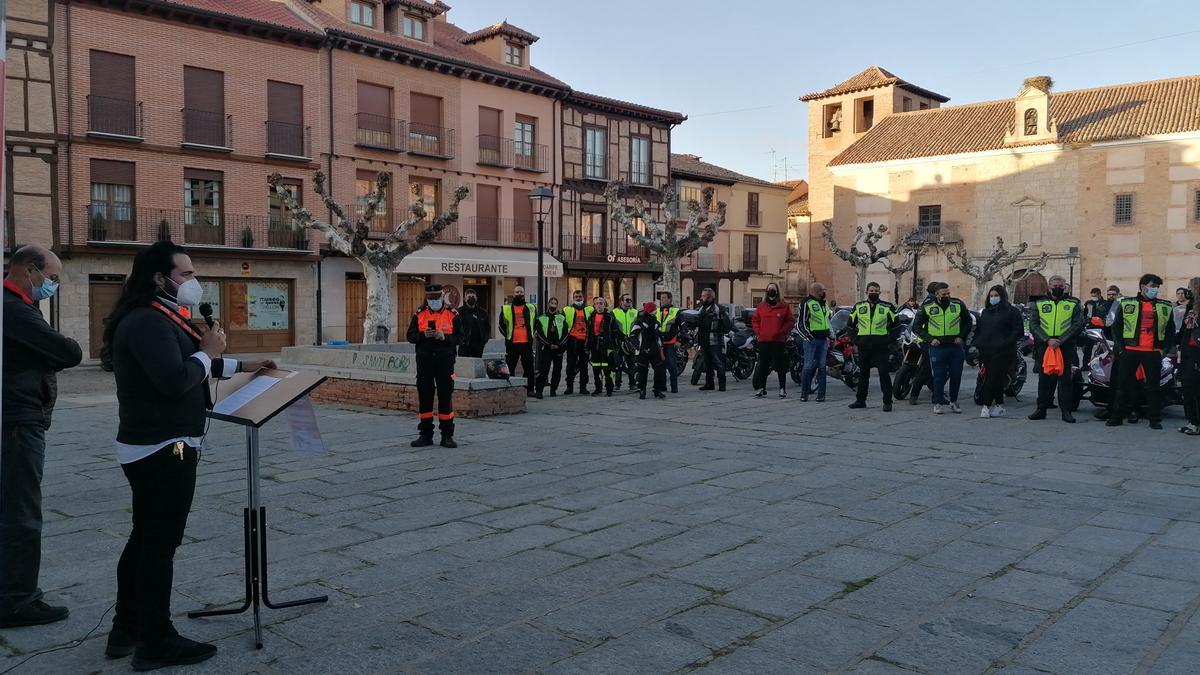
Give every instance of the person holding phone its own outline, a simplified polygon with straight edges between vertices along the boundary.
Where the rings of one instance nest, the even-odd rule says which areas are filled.
[[[447,306],[443,297],[443,287],[439,284],[428,284],[426,288],[426,301],[413,315],[407,333],[408,341],[416,345],[417,386],[419,399],[418,438],[410,443],[413,448],[433,445],[434,397],[436,393],[442,447],[455,448],[454,433],[454,414],[452,400],[454,385],[453,378],[457,348],[464,333],[461,318],[456,310]]]

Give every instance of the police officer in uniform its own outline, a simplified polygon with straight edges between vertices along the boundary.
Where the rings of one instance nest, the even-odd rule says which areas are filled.
[[[550,396],[556,396],[562,372],[564,350],[567,339],[567,324],[565,316],[558,308],[558,298],[548,298],[546,313],[537,316],[534,324],[539,350],[537,382],[537,398],[542,398],[552,368],[552,378],[550,382]]]
[[[892,334],[898,323],[895,305],[880,299],[880,284],[872,282],[867,285],[867,299],[859,302],[853,307],[849,329],[859,359],[860,371],[855,402],[847,407],[857,409],[865,408],[871,369],[877,369],[883,400],[883,412],[892,411],[892,383],[889,374],[888,352]]]
[[[621,340],[625,341],[629,337],[634,322],[638,317],[638,312],[633,306],[633,300],[631,295],[622,293],[619,298],[618,306],[611,310],[619,331]],[[626,354],[620,349],[614,355],[615,360],[612,366],[616,379],[616,389],[620,390],[622,386],[623,374],[629,374],[629,390],[634,390],[636,382],[635,360],[633,356]]]
[[[961,408],[957,402],[965,356],[964,345],[973,325],[973,316],[962,301],[951,296],[948,284],[938,282],[934,298],[923,303],[916,319],[915,332],[929,344],[929,354],[933,383],[932,390],[934,414],[942,414],[946,404],[953,413],[961,413]],[[946,399],[945,387],[949,379],[949,400]]]
[[[410,443],[412,447],[432,446],[435,391],[438,399],[437,415],[441,432],[441,447],[457,448],[454,439],[454,414],[452,402],[454,383],[453,377],[457,347],[462,338],[463,330],[461,319],[455,309],[446,306],[441,284],[428,284],[426,288],[426,302],[414,313],[407,331],[408,341],[416,345],[417,385],[419,400],[418,438]]]
[[[1106,425],[1115,426],[1122,424],[1123,415],[1135,415],[1133,403],[1138,385],[1137,374],[1139,367],[1143,370],[1146,407],[1151,429],[1161,429],[1160,379],[1163,353],[1174,341],[1175,327],[1172,304],[1157,297],[1163,279],[1153,274],[1144,274],[1139,282],[1139,294],[1133,298],[1120,298],[1111,331],[1119,354],[1116,399]]]
[[[802,347],[804,359],[801,380],[801,401],[807,401],[816,375],[816,402],[824,402],[826,393],[827,360],[830,332],[830,313],[825,304],[825,287],[819,283],[813,283],[810,288],[808,296],[800,306],[796,329],[803,341]]]
[[[1062,375],[1048,375],[1040,368],[1037,405],[1036,410],[1027,417],[1031,420],[1044,420],[1057,386],[1058,398],[1062,420],[1068,423],[1075,423],[1071,410],[1074,399],[1072,376],[1072,368],[1077,367],[1076,339],[1085,328],[1086,319],[1081,300],[1066,294],[1066,280],[1057,274],[1049,279],[1050,296],[1034,302],[1036,316],[1029,326],[1035,342],[1035,356],[1040,365],[1043,361],[1047,346],[1058,346],[1062,354],[1064,369]]]
[[[677,358],[676,347],[678,340],[678,308],[672,305],[673,295],[670,291],[660,291],[659,296],[659,306],[657,312],[658,325],[664,352],[666,372],[670,375],[670,389],[673,394],[678,394],[678,383],[679,367]]]
[[[521,286],[515,286],[511,304],[502,305],[498,328],[505,339],[506,359],[510,374],[515,375],[515,365],[520,361],[523,376],[527,379],[527,396],[541,398],[536,389],[536,377],[533,366],[533,346],[534,340],[533,329],[536,319],[536,308],[525,303],[525,289]]]

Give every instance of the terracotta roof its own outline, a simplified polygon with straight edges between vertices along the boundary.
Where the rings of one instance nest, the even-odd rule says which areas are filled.
[[[787,198],[789,204],[807,198],[809,187],[806,181],[802,179],[800,180],[777,181],[776,184],[791,190]]]
[[[880,67],[873,65],[843,82],[833,87],[823,91],[810,93],[802,96],[800,100],[807,101],[856,92],[879,87],[895,85],[919,95],[933,99],[943,103],[949,101],[949,98],[905,81],[892,73]]]
[[[431,3],[424,0],[390,0],[392,1],[426,15],[431,16],[437,16],[449,10],[451,7],[438,3]]]
[[[433,39],[432,43],[423,42],[356,25],[339,19],[306,1],[302,0],[295,5],[321,26],[334,34],[360,39],[402,51],[499,73],[513,78],[542,84],[561,89],[567,89],[567,84],[538,69],[516,67],[493,60],[471,47],[459,41],[468,34],[454,24],[447,21],[438,21],[430,26]]]
[[[670,157],[672,175],[676,173],[726,184],[741,183],[746,183],[779,189],[788,189],[785,187],[760,179],[744,175],[710,163],[701,161],[699,156],[688,154],[678,154],[672,153]]]
[[[506,20],[466,35],[459,39],[461,43],[469,45],[497,35],[501,35],[529,44],[538,41],[539,37],[518,27],[511,25]]]
[[[679,124],[686,120],[687,116],[681,113],[651,107],[580,91],[572,91],[566,99],[565,103],[642,116],[657,121],[670,124]]]
[[[1172,79],[1116,85],[1050,94],[1050,113],[1056,123],[1060,144],[1083,144],[1160,134],[1200,130],[1200,75]],[[1006,148],[1005,137],[1011,130],[1015,117],[1013,99],[1002,100],[889,115],[880,120],[871,130],[830,162],[832,166],[996,150]]]
[[[811,215],[809,208],[809,201],[807,195],[806,195],[798,200],[789,202],[787,210],[787,216],[807,216]]]
[[[320,31],[299,16],[285,4],[271,0],[154,0],[151,4],[182,7],[241,20],[297,31],[320,35]]]

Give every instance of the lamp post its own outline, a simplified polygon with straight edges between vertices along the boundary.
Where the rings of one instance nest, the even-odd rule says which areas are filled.
[[[539,310],[544,312],[546,305],[546,296],[543,261],[544,249],[544,221],[550,215],[554,194],[551,188],[544,186],[540,186],[530,191],[529,195],[537,221],[537,287],[538,297],[537,304]]]
[[[1067,262],[1069,266],[1069,283],[1072,293],[1075,293],[1074,284],[1074,271],[1075,267],[1080,261],[1080,255],[1073,251],[1067,255]]]

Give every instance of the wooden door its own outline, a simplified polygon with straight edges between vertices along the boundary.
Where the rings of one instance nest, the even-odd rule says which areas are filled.
[[[102,346],[104,327],[104,321],[110,314],[120,296],[123,282],[118,280],[91,280],[89,284],[89,320],[90,358],[99,358]]]
[[[366,284],[364,279],[347,278],[345,282],[346,340],[351,343],[363,343],[363,326],[366,310]]]
[[[499,187],[480,183],[476,188],[476,236],[478,241],[500,243],[499,220]]]
[[[425,283],[422,279],[404,278],[399,278],[397,283],[398,331],[397,340],[407,339],[406,334],[411,317],[425,301]]]

